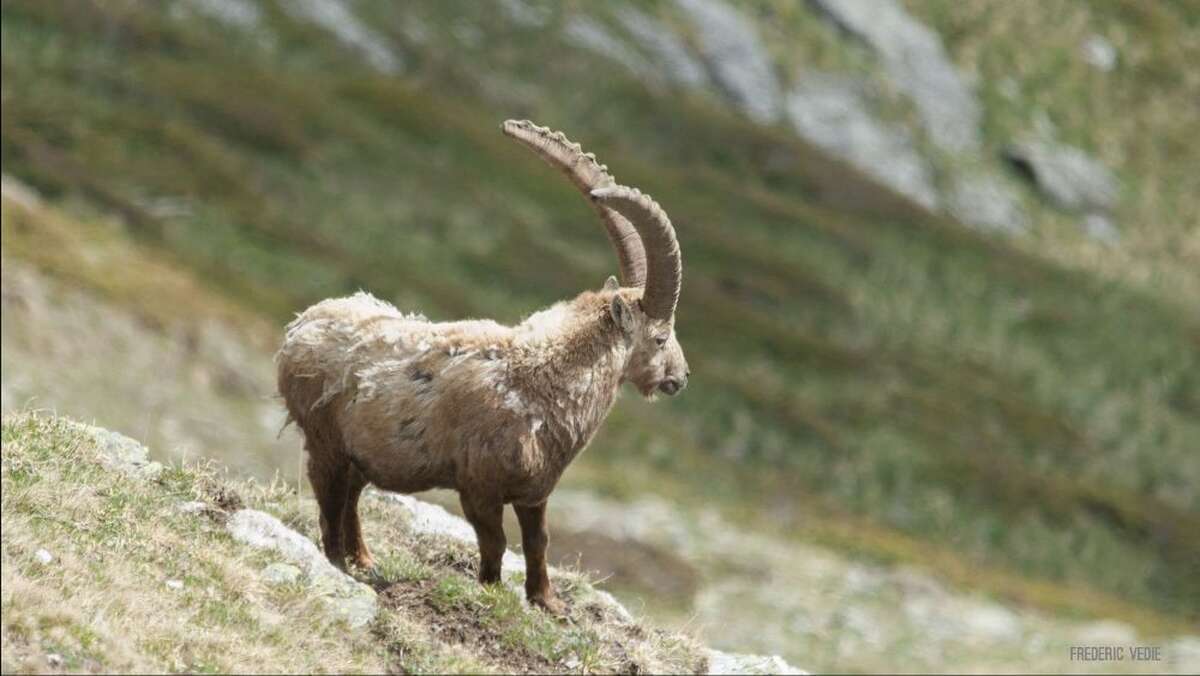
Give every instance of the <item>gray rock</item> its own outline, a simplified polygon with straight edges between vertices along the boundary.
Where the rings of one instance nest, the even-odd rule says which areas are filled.
[[[979,601],[972,604],[966,604],[958,614],[961,630],[977,640],[995,642],[1016,642],[1021,638],[1022,628],[1019,618],[1010,610],[998,604],[984,601]]]
[[[545,7],[533,5],[526,0],[499,0],[498,4],[501,9],[513,23],[523,26],[535,28],[540,28],[545,26],[549,20],[551,14]]]
[[[0,176],[0,195],[6,200],[10,200],[27,210],[31,210],[41,205],[41,198],[36,190],[17,178],[5,173]]]
[[[980,126],[981,108],[973,92],[950,60],[938,34],[912,17],[894,0],[810,0],[811,4],[846,32],[862,41],[878,54],[892,83],[912,100],[931,140],[943,150],[958,152],[977,149],[980,145]]]
[[[918,152],[909,133],[902,128],[885,125],[870,112],[863,84],[847,78],[827,75],[810,75],[799,81],[787,97],[786,106],[787,117],[796,132],[811,143],[846,161],[883,184],[928,208],[935,208],[939,203],[929,166]]]
[[[691,87],[705,87],[709,81],[703,66],[691,53],[680,38],[670,27],[646,13],[630,5],[621,5],[615,8],[615,16],[621,25],[638,44],[651,55],[659,72],[666,80]]]
[[[779,656],[770,656],[730,653],[710,649],[707,654],[708,658],[707,674],[788,674],[792,675],[809,673],[790,665]]]
[[[610,609],[622,623],[633,623],[634,619],[632,615],[625,606],[618,601],[611,593],[596,588],[594,591],[597,601],[602,605]]]
[[[208,505],[202,501],[187,501],[176,504],[176,510],[185,514],[196,514],[204,512],[208,509]]]
[[[1093,34],[1086,39],[1082,46],[1083,58],[1088,64],[1104,72],[1111,72],[1115,67],[1118,60],[1118,52],[1115,46],[1104,37],[1098,34]]]
[[[782,93],[774,71],[774,66],[754,26],[732,5],[720,0],[676,0],[677,4],[684,10],[695,29],[699,49],[710,75],[722,92],[750,118],[761,123],[771,123],[777,120],[781,111]]]
[[[344,0],[289,0],[279,4],[283,9],[298,19],[312,23],[330,32],[347,47],[359,53],[371,66],[384,73],[392,74],[400,71],[403,65],[400,59],[392,50],[383,37],[361,22]]]
[[[1115,204],[1118,194],[1118,183],[1114,175],[1103,165],[1078,148],[1052,142],[1033,140],[1025,140],[1009,147],[1005,153],[1006,160],[1023,176],[1032,181],[1041,192],[1056,205],[1064,209],[1082,211],[1110,211]]]
[[[654,76],[655,72],[643,58],[614,35],[600,22],[586,15],[576,14],[567,18],[564,25],[564,32],[567,38],[583,47],[621,64],[641,79],[648,79]]]
[[[261,12],[258,6],[250,0],[190,0],[191,7],[198,12],[235,27],[250,30],[259,27],[261,20]]]
[[[120,433],[97,427],[80,423],[73,423],[92,436],[105,466],[109,468],[137,478],[151,479],[158,476],[164,469],[160,463],[149,460],[149,451],[143,444]]]
[[[991,176],[975,174],[956,177],[948,195],[947,204],[949,211],[960,221],[986,230],[1010,234],[1025,230],[1027,226],[1027,218],[1014,191],[999,180]]]
[[[358,582],[332,565],[312,541],[286,526],[272,515],[257,510],[245,509],[231,514],[226,527],[234,540],[256,548],[275,551],[306,573],[316,591],[322,595],[334,611],[344,619],[351,628],[363,627],[376,615],[377,603],[375,592],[369,587]]]
[[[281,585],[294,583],[300,579],[302,572],[298,567],[290,564],[279,562],[275,562],[267,566],[262,570],[261,575],[263,579],[267,584],[274,585]]]
[[[182,580],[174,579],[169,579],[165,581],[165,585],[170,589],[174,591],[181,591],[184,587],[184,583]]]
[[[1116,244],[1120,239],[1120,233],[1112,219],[1104,214],[1094,213],[1086,215],[1082,222],[1082,226],[1086,234],[1094,240],[1107,244]]]
[[[410,518],[409,526],[415,533],[446,537],[475,546],[478,541],[473,528],[463,519],[448,512],[442,507],[421,501],[407,495],[380,492],[374,494],[383,499],[399,504],[407,511]],[[525,566],[523,557],[507,549],[502,558],[502,572],[508,574],[524,572]]]

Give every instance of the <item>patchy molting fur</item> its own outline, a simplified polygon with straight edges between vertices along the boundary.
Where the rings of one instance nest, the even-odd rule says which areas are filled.
[[[457,488],[468,512],[471,504],[537,506],[544,512],[545,501],[568,464],[585,448],[614,404],[621,383],[628,380],[650,397],[673,363],[687,371],[670,324],[628,310],[639,302],[642,289],[615,289],[615,284],[539,311],[514,328],[483,320],[434,323],[419,315],[408,315],[366,293],[317,303],[288,325],[284,344],[276,356],[279,385],[291,418],[304,431],[309,458],[309,475],[319,499],[328,494],[345,505],[322,505],[322,531],[327,553],[337,564],[347,552],[362,566],[371,562],[357,523],[357,496],[368,482],[393,492],[409,493],[435,488]],[[632,327],[619,325],[612,308],[619,293]],[[340,514],[338,525],[327,523],[326,513]],[[669,346],[659,346],[657,337],[670,334]]]
[[[614,403],[631,348],[607,310],[614,292],[590,292],[537,313],[515,328],[485,320],[433,323],[418,315],[407,315],[366,293],[325,301],[310,308],[289,325],[285,342],[277,357],[280,384],[292,418],[305,430],[320,417],[335,423],[348,456],[371,482],[386,490],[409,493],[435,488],[476,489],[481,480],[496,486],[505,502],[536,503],[544,500],[569,462],[585,447]],[[640,292],[630,289],[621,291],[633,302]]]

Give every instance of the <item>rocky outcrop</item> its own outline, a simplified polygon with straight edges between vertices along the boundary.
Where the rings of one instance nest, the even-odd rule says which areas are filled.
[[[259,574],[263,581],[272,586],[302,584],[330,608],[330,618],[343,620],[351,629],[364,628],[376,618],[379,605],[376,592],[331,564],[314,542],[268,513],[254,509],[236,509],[226,516],[202,501],[185,501],[175,506],[176,511],[201,518],[218,512],[224,518],[225,530],[233,540],[255,549],[274,552],[281,560],[268,563]],[[408,529],[417,534],[454,540],[475,546],[475,532],[466,521],[437,506],[407,496],[370,490],[369,495],[401,508]],[[80,423],[71,423],[93,439],[102,463],[107,467],[135,478],[149,480],[161,473],[164,466],[149,460],[148,448],[123,434]],[[708,672],[722,674],[804,674],[779,657],[731,653],[708,649]],[[591,603],[600,603],[605,621],[631,625],[636,621],[626,608],[607,592],[589,587]],[[524,572],[524,558],[507,550],[502,561],[506,584],[515,586],[520,582],[513,576]],[[43,549],[34,555],[44,565],[53,561],[53,554]],[[165,582],[172,589],[183,589],[184,582],[172,579]]]
[[[382,36],[364,24],[342,0],[290,0],[279,5],[297,19],[312,23],[330,32],[346,47],[357,52],[373,67],[381,72],[390,74],[399,72],[403,65],[399,57],[389,46]]]
[[[193,10],[222,22],[238,28],[250,30],[259,28],[261,21],[261,11],[257,5],[250,0],[189,0],[189,4]]]
[[[848,162],[884,185],[928,208],[936,208],[939,201],[930,168],[918,151],[910,134],[901,128],[884,124],[870,113],[863,84],[849,78],[827,75],[811,75],[797,83],[786,99],[786,114],[793,129],[803,138],[833,155]]]
[[[1118,186],[1115,176],[1102,164],[1080,149],[1063,144],[1041,140],[1027,139],[1014,144],[1005,151],[1005,158],[1020,174],[1030,180],[1045,197],[1062,209],[1087,212],[1107,211],[1114,207],[1118,196]]]
[[[760,123],[771,123],[778,119],[782,106],[782,95],[771,58],[765,49],[755,28],[735,6],[722,0],[677,0],[677,4],[684,10],[694,29],[698,48],[711,77],[721,91],[747,116]]]
[[[337,616],[342,617],[351,628],[363,627],[375,617],[377,610],[375,591],[333,566],[313,542],[299,533],[289,528],[272,515],[254,509],[241,509],[229,516],[226,527],[233,539],[254,548],[273,550],[303,573],[308,583],[321,595]],[[298,578],[285,568],[272,569],[269,565],[262,575],[270,582]]]
[[[164,468],[160,463],[150,460],[148,450],[143,444],[120,433],[81,423],[70,423],[92,437],[107,468],[138,478],[152,479],[160,475]]]
[[[980,146],[980,106],[973,92],[950,60],[938,34],[912,17],[894,0],[811,0],[811,4],[847,33],[862,41],[877,53],[892,84],[909,97],[915,106],[928,136],[939,148],[954,153],[975,150]]]
[[[654,79],[658,71],[651,67],[637,52],[632,50],[599,21],[585,14],[573,14],[565,20],[563,31],[568,40],[622,65],[642,80]]]
[[[1120,234],[1110,215],[1118,200],[1119,184],[1113,173],[1104,165],[1080,149],[1067,145],[1043,140],[1027,139],[1011,145],[1005,152],[1005,158],[1018,174],[1029,181],[1049,202],[1061,209],[1082,214],[1081,227],[1093,239],[1108,244],[1118,242]]]
[[[947,207],[951,214],[960,220],[984,230],[1006,234],[1014,234],[1027,229],[1027,218],[1016,194],[1009,186],[996,177],[986,174],[966,174],[955,178],[947,196]]]
[[[700,88],[708,85],[709,81],[703,65],[690,52],[676,33],[667,25],[634,6],[621,5],[615,8],[614,13],[621,26],[652,59],[658,67],[659,72],[668,80],[686,86]]]

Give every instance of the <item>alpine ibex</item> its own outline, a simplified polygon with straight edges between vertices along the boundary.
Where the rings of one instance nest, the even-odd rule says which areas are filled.
[[[674,330],[674,314],[681,286],[681,256],[673,226],[657,203],[637,190],[617,184],[605,167],[564,136],[526,121],[505,121],[502,130],[560,170],[589,198],[616,250],[622,283],[611,276],[600,291],[588,291],[538,312],[512,328],[489,320],[432,322],[419,315],[407,315],[366,293],[316,303],[290,323],[277,358],[279,391],[306,440],[309,478],[319,505],[323,547],[330,560],[341,567],[347,554],[362,568],[374,565],[361,533],[356,504],[367,483],[388,491],[410,493],[438,487],[458,489],[464,513],[477,533],[480,555],[479,579],[486,584],[499,581],[506,541],[502,526],[503,504],[511,502],[519,519],[527,565],[526,588],[529,601],[556,613],[563,609],[547,578],[546,500],[568,464],[586,446],[614,404],[620,384],[629,381],[648,399],[660,392],[674,396],[686,386],[689,370]]]

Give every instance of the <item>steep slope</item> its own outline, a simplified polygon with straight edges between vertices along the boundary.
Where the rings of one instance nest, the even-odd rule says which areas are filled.
[[[511,553],[504,586],[484,589],[471,578],[475,554],[471,538],[455,534],[470,527],[435,507],[411,500],[396,504],[379,495],[365,502],[364,524],[379,546],[379,571],[355,580],[331,567],[308,538],[315,530],[311,507],[284,486],[234,480],[208,464],[163,466],[146,459],[146,449],[128,437],[61,418],[19,414],[3,418],[3,667],[5,671],[163,672],[176,670],[225,673],[338,671],[381,672],[697,673],[713,668],[723,673],[794,672],[780,659],[710,652],[688,637],[645,626],[579,574],[555,570],[552,578],[569,605],[569,616],[560,622],[521,601],[522,560]]]

